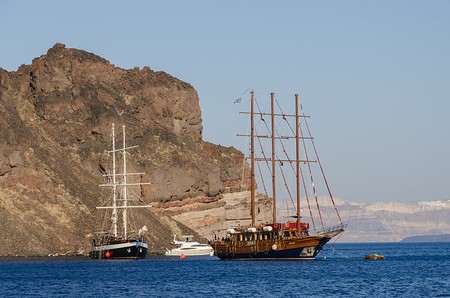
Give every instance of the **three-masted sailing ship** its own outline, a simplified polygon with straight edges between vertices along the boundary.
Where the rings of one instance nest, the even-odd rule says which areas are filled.
[[[133,205],[136,200],[143,202],[136,198],[141,196],[135,192],[132,188],[141,187],[151,183],[134,182],[130,181],[131,177],[141,177],[146,173],[127,173],[127,151],[138,146],[126,146],[125,125],[123,125],[123,141],[122,148],[116,148],[115,133],[115,128],[113,123],[111,136],[112,144],[112,149],[108,152],[111,157],[111,164],[112,170],[109,174],[103,168],[106,183],[99,186],[111,189],[111,194],[104,203],[105,205],[96,208],[105,210],[105,217],[102,224],[102,231],[95,232],[89,256],[95,259],[134,259],[145,258],[148,250],[148,244],[145,239],[145,234],[148,228],[144,226],[137,231],[130,229],[129,216],[130,209],[152,207],[149,205]],[[120,172],[118,169],[118,164],[123,168]]]
[[[250,112],[243,112],[243,114],[249,115],[251,120],[251,134],[242,136],[250,137],[250,195],[250,215],[251,223],[247,225],[228,228],[224,237],[216,239],[211,242],[215,255],[224,260],[260,259],[301,260],[313,260],[323,248],[328,241],[344,231],[345,225],[342,221],[338,212],[329,188],[306,120],[310,117],[299,111],[299,101],[297,93],[295,97],[295,114],[284,113],[278,103],[278,110],[275,109],[275,95],[271,92],[271,103],[270,114],[261,110],[253,91],[250,91]],[[255,175],[256,170],[262,174],[261,170],[257,165],[259,161],[267,166],[272,182],[272,193],[273,221],[268,223],[256,223],[255,199],[257,190]],[[292,169],[295,188],[295,216],[286,216],[287,220],[283,221],[277,219],[277,193],[276,176],[283,164],[287,164]],[[306,173],[312,173],[310,163],[315,163],[319,165],[328,193],[337,215],[337,223],[326,228],[324,226],[318,203],[318,199],[313,178],[305,179]],[[315,199],[322,227],[315,229],[314,217],[310,208],[311,221],[314,225],[314,234],[310,229],[310,223],[302,220],[300,205],[302,188],[307,202],[306,206],[310,207]],[[295,142],[295,156],[290,158],[283,144],[280,155],[276,151],[276,141],[288,141]],[[289,123],[287,119],[291,117],[290,135],[280,135],[276,126],[276,117]],[[267,156],[261,144],[262,139],[271,141],[271,156]],[[307,141],[311,141],[316,160],[309,160],[310,156],[307,152]],[[255,125],[255,120],[260,120],[265,126],[266,133],[257,132]],[[283,184],[287,185],[288,176],[282,173]],[[305,180],[312,183],[311,189],[307,190]],[[301,165],[306,165],[305,174],[302,175]],[[256,154],[257,145],[261,146],[260,155]],[[305,124],[300,124],[301,119]],[[292,193],[288,190],[289,196]]]

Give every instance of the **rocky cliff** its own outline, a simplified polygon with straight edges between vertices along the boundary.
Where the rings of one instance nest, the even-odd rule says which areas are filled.
[[[150,252],[161,252],[170,241],[174,232],[189,232],[188,228],[165,213],[166,207],[177,202],[199,201],[206,205],[202,208],[226,206],[222,194],[238,190],[241,178],[242,153],[232,148],[228,148],[202,141],[202,123],[198,95],[191,85],[160,71],[153,71],[150,67],[136,68],[128,70],[117,67],[99,56],[82,50],[67,48],[61,44],[56,44],[46,54],[34,59],[30,65],[22,65],[15,71],[9,72],[0,68],[0,228],[0,256],[46,255],[50,253],[87,250],[95,227],[96,206],[101,203],[102,194],[98,185],[101,181],[101,171],[106,165],[105,151],[108,147],[111,123],[127,126],[127,136],[134,145],[138,145],[137,154],[139,158],[137,170],[147,173],[146,180],[153,182],[151,187],[143,193],[147,202],[160,204],[161,208],[142,211],[141,221],[149,226]]]

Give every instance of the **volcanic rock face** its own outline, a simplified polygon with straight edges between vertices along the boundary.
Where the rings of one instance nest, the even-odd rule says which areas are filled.
[[[165,73],[152,71],[149,67],[127,70],[116,67],[104,59],[85,51],[67,48],[61,44],[56,44],[47,54],[33,60],[31,65],[22,65],[15,73],[0,69],[0,214],[0,256],[25,255],[43,255],[55,252],[87,250],[95,223],[95,207],[100,205],[102,197],[98,184],[102,182],[99,169],[107,167],[105,150],[109,149],[111,122],[120,127],[126,125],[127,137],[131,144],[139,146],[133,154],[138,156],[136,170],[147,173],[146,180],[152,182],[151,187],[143,192],[146,202],[164,202],[179,201],[195,197],[207,197],[221,200],[221,193],[237,190],[241,176],[242,153],[232,148],[227,148],[202,141],[202,129],[201,112],[197,93],[192,86]],[[149,226],[150,250],[159,251],[170,241],[174,225],[181,230],[186,229],[181,224],[150,209],[141,219]]]
[[[66,49],[62,44],[57,44],[46,53],[48,54],[34,60],[30,68],[26,67],[25,72],[29,73],[30,92],[33,97],[37,116],[42,119],[54,124],[80,123],[95,126],[104,121],[116,121],[118,116],[128,119],[143,127],[151,126],[174,134],[179,137],[189,136],[193,139],[200,140],[202,131],[201,114],[196,91],[189,85],[163,72],[154,72],[149,67],[145,67],[141,70],[137,67],[131,70],[124,70],[116,67],[105,60],[93,54],[74,49]]]

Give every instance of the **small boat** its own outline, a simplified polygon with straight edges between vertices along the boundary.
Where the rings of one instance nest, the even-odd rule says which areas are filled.
[[[368,255],[367,256],[366,254],[365,259],[370,260],[381,260],[385,259],[385,257],[381,255],[375,254],[370,254]]]
[[[245,156],[250,162],[249,177],[241,180],[250,182],[250,196],[249,200],[250,218],[236,218],[240,221],[245,220],[251,220],[244,225],[232,226],[225,230],[219,230],[215,234],[212,243],[214,254],[223,260],[314,260],[326,243],[343,232],[346,225],[342,221],[338,212],[323,172],[309,128],[307,121],[308,116],[299,111],[299,95],[295,95],[294,106],[284,110],[279,102],[275,102],[275,94],[271,93],[270,113],[260,108],[269,105],[257,101],[252,90],[250,96],[250,112],[242,112],[250,117],[250,132],[239,136],[250,137],[250,154]],[[326,186],[327,196],[330,200],[327,208],[334,208],[337,215],[335,219],[327,218],[328,224],[334,222],[334,226],[324,226],[324,220],[320,212],[319,201],[316,184],[312,177],[313,172],[321,174],[322,186]],[[258,222],[257,217],[260,208],[255,205],[257,188],[255,174],[259,173],[259,184],[265,193],[265,197],[269,197],[271,192],[273,214],[271,222]],[[291,202],[293,206],[290,212],[296,214],[287,216],[288,220],[284,222],[277,219],[277,195],[284,193],[284,203]],[[309,216],[314,232],[310,228],[310,223],[305,221],[300,202],[309,209],[305,214]],[[320,167],[315,171],[311,170],[313,162]],[[287,130],[286,134],[280,132],[283,127]],[[294,147],[291,151],[287,146]],[[287,111],[296,111],[294,114]],[[248,185],[243,186],[248,189]]]
[[[171,250],[167,249],[165,256],[178,256],[186,258],[186,256],[213,256],[213,249],[210,245],[206,244],[202,244],[196,241],[192,241],[193,237],[192,235],[184,236],[185,241],[179,241],[176,239],[176,235],[174,235],[174,238],[171,244],[179,246]]]
[[[107,152],[111,154],[111,167],[112,171],[108,173],[102,167],[103,176],[106,180],[106,183],[99,186],[111,188],[111,196],[105,201],[104,205],[96,208],[105,210],[107,216],[99,218],[99,222],[104,217],[100,231],[94,233],[94,237],[89,255],[92,259],[136,259],[145,258],[149,246],[144,238],[148,228],[144,225],[139,231],[131,230],[130,216],[129,212],[134,208],[151,207],[150,205],[133,205],[140,192],[135,189],[136,187],[140,189],[143,185],[147,185],[151,183],[133,182],[127,179],[133,176],[141,177],[145,173],[127,173],[127,150],[138,147],[125,145],[125,126],[123,126],[123,143],[122,148],[116,148],[114,123],[112,125],[112,131],[111,135],[112,145],[112,149]],[[120,173],[117,169],[120,161],[122,168]],[[116,160],[117,155],[122,158]]]

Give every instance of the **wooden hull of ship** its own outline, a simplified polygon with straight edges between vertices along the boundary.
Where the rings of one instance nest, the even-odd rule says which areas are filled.
[[[145,258],[148,250],[148,244],[144,242],[134,240],[130,240],[125,242],[121,241],[117,241],[104,244],[93,245],[89,254],[92,259],[140,259]]]
[[[213,244],[214,251],[216,256],[223,260],[314,260],[323,247],[331,238],[321,235],[317,236],[304,236],[292,239],[274,240],[248,241],[237,242],[215,241]]]

